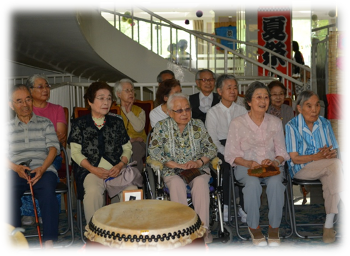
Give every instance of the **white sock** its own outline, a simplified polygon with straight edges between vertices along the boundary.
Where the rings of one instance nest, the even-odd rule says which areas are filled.
[[[333,228],[333,224],[335,215],[334,213],[329,213],[331,214],[326,214],[326,220],[324,226],[326,228]]]
[[[347,192],[346,194],[346,190],[343,191],[339,193],[340,201],[341,199],[345,207],[345,210],[349,211],[349,198]]]

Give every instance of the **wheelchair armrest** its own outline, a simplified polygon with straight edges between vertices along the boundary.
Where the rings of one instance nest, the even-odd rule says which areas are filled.
[[[222,164],[222,160],[218,157],[215,157],[211,162],[212,167],[216,170],[217,170],[218,166]]]
[[[162,170],[163,168],[163,164],[161,162],[151,159],[149,155],[146,160],[147,164],[149,164],[153,170]]]

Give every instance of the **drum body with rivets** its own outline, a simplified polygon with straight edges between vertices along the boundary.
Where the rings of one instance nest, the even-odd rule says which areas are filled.
[[[85,235],[87,239],[86,246],[86,254],[148,254],[158,252],[162,254],[204,254],[206,249],[203,236],[206,230],[196,212],[189,207],[179,203],[169,201],[157,200],[138,200],[112,204],[97,210],[86,227]]]

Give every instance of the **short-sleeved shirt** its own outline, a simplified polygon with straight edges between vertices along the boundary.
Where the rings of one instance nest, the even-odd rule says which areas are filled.
[[[159,105],[151,111],[149,115],[152,128],[153,127],[154,127],[157,122],[166,118],[169,117],[162,109],[162,105]]]
[[[278,156],[283,157],[285,161],[290,158],[286,150],[281,120],[276,117],[266,113],[265,114],[263,122],[259,126],[255,124],[247,113],[232,120],[230,125],[225,148],[225,161],[233,166],[235,166],[234,160],[238,157],[248,160],[253,160],[260,164],[265,159],[274,159]]]
[[[176,122],[170,117],[158,122],[155,126],[152,133],[152,138],[149,145],[148,152],[152,160],[154,160],[163,163],[162,176],[168,176],[175,175],[174,170],[167,167],[164,164],[170,161],[174,161],[181,164],[187,163],[192,160],[195,161],[204,156],[213,159],[217,154],[217,149],[206,129],[202,121],[197,119],[191,119],[184,129],[182,133],[180,131]],[[201,167],[201,170],[208,167],[208,163]]]
[[[327,147],[331,146],[335,149],[337,149],[338,145],[331,126],[330,121],[321,116],[314,122],[312,132],[308,127],[302,114],[299,115],[290,120],[285,127],[286,137],[285,137],[287,153],[296,152],[300,155],[312,155],[318,153],[320,148],[326,145]],[[301,164],[295,164],[289,159],[288,163],[291,176],[293,178],[295,174],[309,163]]]
[[[224,154],[225,147],[221,144],[220,140],[226,140],[230,124],[233,119],[243,114],[247,113],[247,110],[241,106],[233,102],[231,106],[228,108],[220,102],[209,109],[207,113],[206,120],[205,124],[209,134],[213,140],[218,149],[221,154]]]
[[[49,149],[51,147],[55,147],[58,155],[60,152],[60,147],[54,127],[51,121],[44,117],[38,116],[33,113],[33,115],[29,122],[26,124],[19,120],[17,116],[9,122],[8,141],[8,159],[15,164],[19,164],[25,161],[32,160],[29,166],[32,169],[42,166],[48,155]],[[53,171],[57,176],[57,171],[51,164],[46,171]]]
[[[57,131],[57,123],[63,123],[67,125],[65,114],[62,106],[55,104],[50,103],[48,102],[46,106],[44,108],[40,108],[33,106],[33,111],[36,115],[45,117],[49,119],[50,119],[53,124],[56,131]]]

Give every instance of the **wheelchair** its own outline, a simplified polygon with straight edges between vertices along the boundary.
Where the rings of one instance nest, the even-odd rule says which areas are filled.
[[[209,212],[210,210],[209,229],[211,230],[214,237],[213,242],[231,243],[233,236],[233,229],[223,221],[223,200],[222,177],[222,173],[220,169],[221,160],[217,157],[211,161],[210,171],[212,177],[209,182],[210,200]],[[170,196],[168,188],[165,185],[161,177],[161,172],[163,165],[159,162],[153,160],[147,155],[146,164],[143,171],[144,187],[144,199],[166,200],[170,200]],[[193,208],[190,189],[188,185],[187,194],[187,198],[188,206]]]

